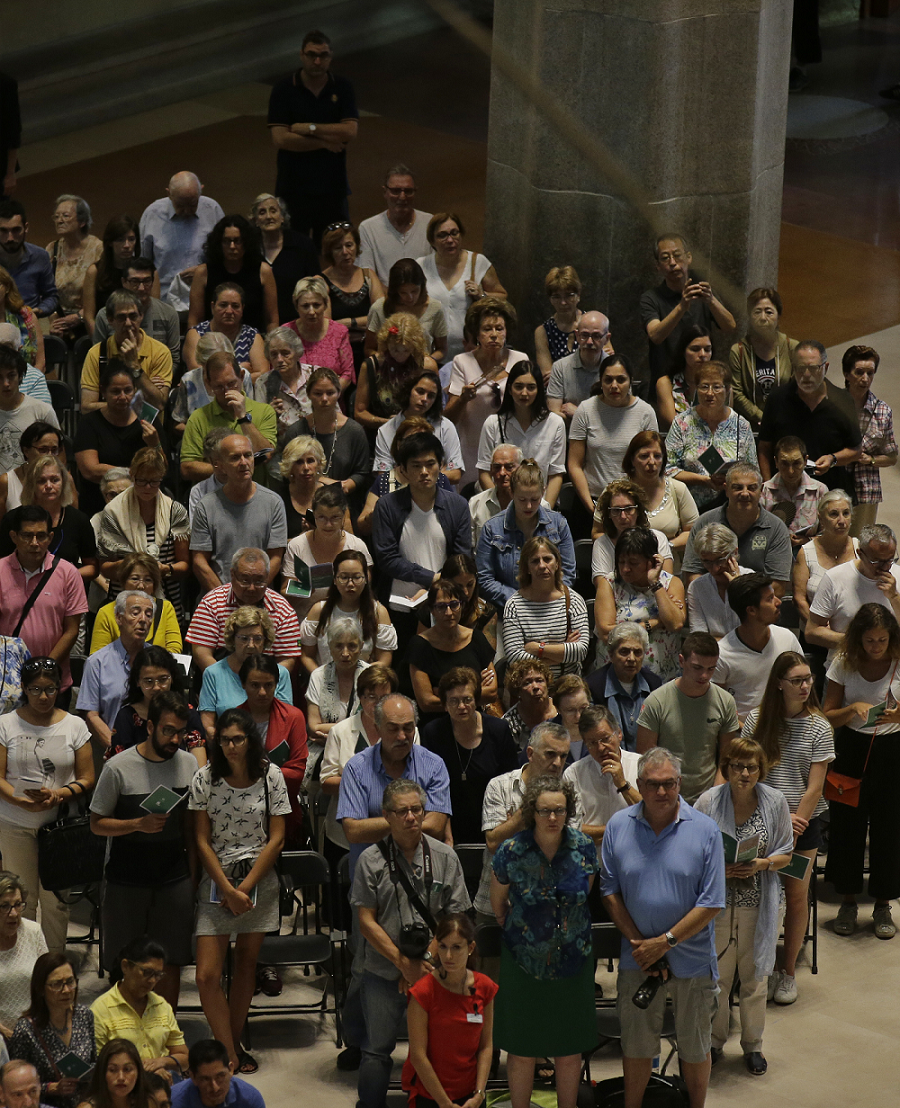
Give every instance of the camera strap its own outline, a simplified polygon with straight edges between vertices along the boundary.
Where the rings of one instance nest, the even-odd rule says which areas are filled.
[[[428,927],[433,936],[436,932],[436,922],[427,905],[423,903],[403,869],[399,866],[396,854],[396,847],[392,837],[387,840],[380,840],[377,844],[386,861],[390,878],[396,889],[398,885],[402,886],[410,903]],[[423,856],[423,875],[425,886],[426,901],[430,901],[431,888],[434,882],[431,853],[424,834],[421,841]]]

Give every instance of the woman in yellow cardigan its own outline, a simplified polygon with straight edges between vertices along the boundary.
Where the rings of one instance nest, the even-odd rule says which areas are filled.
[[[119,566],[118,583],[121,589],[140,590],[156,598],[153,625],[146,643],[160,646],[174,654],[183,654],[183,641],[174,607],[169,600],[162,598],[162,582],[159,564],[152,556],[141,552],[125,555]],[[114,615],[114,602],[109,602],[98,610],[91,639],[90,653],[92,654],[120,637],[120,631]]]
[[[778,329],[784,303],[776,289],[762,287],[753,290],[747,298],[748,329],[747,336],[732,346],[730,353],[730,363],[733,380],[733,406],[750,424],[754,430],[758,430],[767,396],[772,389],[788,382],[792,373],[791,353],[797,345],[797,340],[789,338]]]

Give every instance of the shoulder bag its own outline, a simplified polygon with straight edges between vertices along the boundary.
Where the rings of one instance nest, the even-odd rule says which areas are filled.
[[[826,773],[826,778],[824,792],[825,799],[855,808],[859,806],[862,781],[865,775],[878,729],[877,724],[871,738],[861,777],[857,778],[852,776],[838,773],[830,769]],[[888,684],[888,693],[897,670],[897,663],[895,663]]]

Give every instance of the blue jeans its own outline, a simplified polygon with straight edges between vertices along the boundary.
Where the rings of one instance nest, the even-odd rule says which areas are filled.
[[[343,1038],[346,1046],[362,1048],[365,1037],[365,1026],[362,1009],[361,992],[363,973],[365,942],[360,932],[358,917],[354,911],[349,942],[349,951],[351,955],[351,976],[341,1013]]]
[[[366,971],[363,976],[360,995],[366,1031],[358,1077],[358,1095],[360,1108],[385,1108],[392,1064],[391,1056],[406,1014],[407,996],[398,990],[398,979],[388,980]]]

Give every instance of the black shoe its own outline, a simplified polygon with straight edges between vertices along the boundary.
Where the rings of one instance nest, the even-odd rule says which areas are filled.
[[[711,1066],[715,1066],[722,1058],[725,1050],[722,1048],[711,1047]]]
[[[895,102],[900,102],[900,82],[878,92],[880,97],[891,100]]]
[[[751,1052],[744,1055],[744,1060],[749,1073],[756,1076],[760,1076],[766,1073],[767,1069],[767,1061],[761,1052]]]
[[[357,1046],[349,1046],[339,1053],[337,1057],[336,1064],[337,1068],[343,1071],[354,1071],[359,1069],[361,1061],[361,1049]]]

